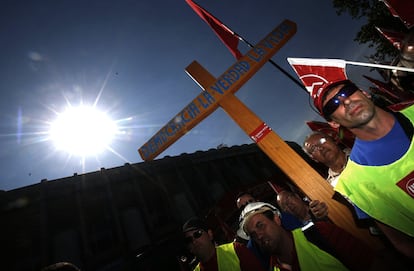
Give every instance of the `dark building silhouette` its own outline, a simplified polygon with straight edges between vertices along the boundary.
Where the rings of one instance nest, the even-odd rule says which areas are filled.
[[[282,171],[254,144],[229,147],[223,146],[219,148],[155,160],[112,168],[50,181],[44,180],[36,184],[0,193],[0,232],[2,248],[2,270],[40,270],[44,267],[57,262],[70,262],[84,270],[186,270],[179,258],[187,256],[182,244],[180,232],[182,223],[188,218],[194,215],[205,216],[216,228],[216,238],[227,242],[229,231],[236,229],[237,215],[234,198],[241,189],[254,188],[261,197],[270,197],[274,195],[267,185],[266,181],[281,182],[289,181]],[[288,142],[303,157],[314,166],[296,143]],[[323,167],[316,167],[320,173],[325,174]]]

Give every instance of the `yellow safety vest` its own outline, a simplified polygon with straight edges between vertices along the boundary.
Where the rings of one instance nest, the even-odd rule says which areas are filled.
[[[414,142],[412,140],[408,150],[400,159],[388,165],[378,166],[366,166],[360,165],[350,160],[340,176],[337,184],[335,190],[349,198],[353,202],[361,209],[369,215],[382,223],[389,225],[409,235],[414,237],[414,198],[407,192],[400,188],[397,184],[402,179],[408,180],[406,190],[413,192],[414,186]],[[401,112],[414,124],[414,105]],[[407,177],[411,172],[411,176]]]
[[[240,262],[236,252],[234,248],[234,244],[232,243],[228,243],[216,247],[217,258],[218,266],[218,270],[221,271],[240,271]],[[200,271],[200,267],[199,264],[195,267],[194,271]]]
[[[301,229],[296,229],[292,231],[295,246],[300,268],[301,271],[327,271],[336,270],[334,271],[348,270],[341,262],[330,254],[320,249],[315,245],[308,241]]]

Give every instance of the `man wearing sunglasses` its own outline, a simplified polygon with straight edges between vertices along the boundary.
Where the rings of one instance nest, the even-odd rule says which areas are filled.
[[[253,255],[251,251],[242,244],[237,242],[228,243],[216,246],[213,237],[213,232],[207,225],[205,221],[194,216],[184,223],[182,231],[184,236],[184,240],[189,252],[195,256],[199,262],[193,270],[200,271],[264,271],[258,259]]]
[[[339,80],[327,84],[320,89],[317,94],[313,96],[315,106],[332,127],[337,128],[341,126],[348,128],[356,137],[347,165],[339,177],[335,190],[349,198],[354,203],[377,221],[378,226],[396,248],[407,257],[414,259],[414,148],[413,139],[414,105],[408,107],[399,112],[392,112],[376,106],[371,100],[369,94],[361,90],[349,80]]]

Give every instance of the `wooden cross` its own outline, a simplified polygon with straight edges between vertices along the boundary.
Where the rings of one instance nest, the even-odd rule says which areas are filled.
[[[368,234],[367,230],[356,227],[351,213],[347,207],[332,199],[334,192],[329,183],[327,182],[282,139],[233,94],[265,64],[276,51],[280,49],[296,32],[296,24],[286,19],[245,55],[217,79],[195,61],[186,68],[187,73],[198,83],[203,90],[197,97],[162,128],[147,142],[138,150],[144,161],[151,160],[164,150],[220,106],[246,133],[291,180],[311,199],[317,199],[326,203],[329,209],[329,218],[336,224],[362,239],[375,248],[383,247],[379,241]]]

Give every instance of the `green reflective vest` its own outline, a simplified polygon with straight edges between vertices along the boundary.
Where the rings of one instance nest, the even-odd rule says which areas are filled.
[[[224,244],[216,247],[217,258],[218,266],[218,270],[221,271],[240,271],[240,262],[236,252],[234,248],[234,244],[232,243],[227,243],[229,244]],[[199,264],[195,267],[194,271],[200,271],[200,267]]]
[[[410,173],[414,174],[414,143],[413,139],[407,152],[398,160],[391,164],[382,166],[363,166],[349,160],[346,167],[340,176],[337,184],[335,190],[346,196],[360,208],[370,216],[383,223],[391,226],[411,236],[414,236],[414,198],[407,192],[400,188],[397,184],[400,180],[404,179],[408,181],[404,188],[408,191],[414,192],[414,176],[407,177]],[[414,122],[414,105],[401,111],[413,124]]]
[[[327,271],[336,270],[334,271],[348,270],[341,262],[330,254],[320,249],[315,245],[308,241],[301,229],[296,229],[292,231],[292,232],[300,268],[301,271]]]

